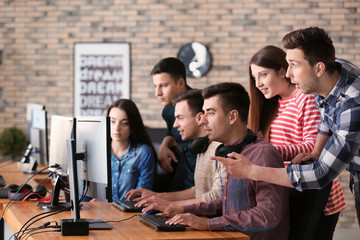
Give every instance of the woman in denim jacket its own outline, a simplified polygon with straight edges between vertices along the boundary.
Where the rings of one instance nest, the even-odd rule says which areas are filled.
[[[121,200],[125,199],[124,196],[129,190],[142,187],[150,190],[152,189],[155,175],[156,159],[156,152],[144,125],[138,109],[135,103],[128,99],[119,99],[113,103],[107,110],[107,114],[106,115],[110,117],[111,133],[111,163],[112,185],[112,193],[113,201]]]

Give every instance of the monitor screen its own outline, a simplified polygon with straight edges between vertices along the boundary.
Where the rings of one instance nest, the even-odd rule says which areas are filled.
[[[92,116],[88,117],[80,116],[76,118],[76,152],[80,153],[85,151],[85,161],[77,161],[78,174],[79,178],[79,189],[82,189],[84,181],[82,180],[88,181],[89,185],[86,196],[95,198],[101,201],[112,201],[111,184],[111,150],[110,127],[110,122],[109,117],[102,116],[98,117]]]
[[[30,142],[33,148],[32,151],[32,156],[36,159],[39,164],[46,165],[48,164],[48,142],[47,119],[47,114],[46,110],[32,109],[32,113],[30,133]]]
[[[73,138],[74,124],[75,123],[74,118],[55,115],[54,114],[51,118],[50,132],[49,161],[49,166],[57,164],[61,166],[61,171],[64,176],[68,175],[68,162],[67,145],[66,140]]]
[[[28,140],[28,142],[31,142],[31,136],[30,132],[32,127],[32,114],[34,109],[37,110],[45,110],[45,106],[41,104],[29,103],[27,103],[26,110],[26,133]]]

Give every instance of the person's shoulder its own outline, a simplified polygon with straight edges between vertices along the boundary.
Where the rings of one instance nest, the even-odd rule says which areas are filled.
[[[205,152],[198,154],[197,158],[206,158],[206,159],[210,157],[215,155],[216,150],[219,145],[221,145],[221,143],[216,141],[211,141],[208,146]]]
[[[253,163],[257,165],[272,167],[282,167],[284,166],[280,154],[274,146],[263,138],[261,132],[257,133],[257,137],[256,141],[251,144],[250,143],[244,152],[244,156],[246,152],[251,153],[247,156],[251,157],[248,159]]]
[[[360,89],[360,85],[359,81],[360,77],[360,71],[359,67],[348,61],[344,59],[338,58],[336,58],[336,63],[340,65],[341,65],[341,73],[340,82],[346,82],[346,85],[350,86],[347,91],[351,90],[352,91],[359,91]]]
[[[175,106],[171,104],[169,104],[165,106],[164,107],[162,111],[162,115],[163,119],[167,122],[171,122],[170,123],[175,120],[174,119]]]
[[[168,115],[171,116],[174,114],[175,106],[171,104],[167,104],[169,105],[164,106],[162,113],[163,115],[168,116]]]
[[[297,90],[294,97],[295,102],[298,107],[303,106],[305,104],[314,104],[315,106],[315,94],[313,93],[306,94],[302,93],[298,88]]]
[[[244,149],[252,150],[259,149],[259,150],[263,148],[270,149],[270,150],[274,148],[275,149],[272,144],[271,144],[263,138],[263,136],[261,132],[260,131],[256,133],[256,140],[246,146]]]
[[[211,141],[207,149],[207,151],[215,152],[216,148],[220,145],[221,145],[221,143],[216,141]]]
[[[360,73],[360,71],[359,67],[355,65],[349,61],[341,58],[336,58],[335,62],[341,65],[341,68],[346,70],[350,72],[354,72],[358,77]]]
[[[136,151],[143,154],[147,153],[151,153],[153,152],[152,148],[148,145],[143,143],[138,143],[134,146],[132,147],[134,147],[134,151]]]
[[[167,104],[169,105],[164,106],[163,111],[163,113],[171,113],[169,112],[174,111],[175,107],[175,106],[171,104]]]

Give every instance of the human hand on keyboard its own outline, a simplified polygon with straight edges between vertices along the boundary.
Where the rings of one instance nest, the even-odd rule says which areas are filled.
[[[172,225],[181,224],[179,225],[189,226],[193,228],[194,229],[203,231],[208,230],[209,230],[208,218],[202,218],[190,213],[187,213],[183,214],[178,214],[176,215],[172,218],[167,221],[166,224]]]
[[[164,206],[168,206],[173,202],[160,198],[156,196],[152,196],[150,197],[140,201],[134,205],[138,207],[143,206],[147,206],[151,204],[156,203],[159,205]]]
[[[161,212],[157,214],[160,215],[167,217],[172,217],[176,215],[176,214],[183,213],[183,207],[174,205],[173,204],[167,205],[169,204],[164,205],[159,203],[153,203],[148,206],[142,209],[142,213],[146,213],[152,210],[157,210]]]
[[[132,200],[138,202],[145,199],[155,195],[157,195],[157,193],[144,188],[141,188],[137,189],[133,189],[129,191],[125,194],[125,198],[129,199],[127,200]]]

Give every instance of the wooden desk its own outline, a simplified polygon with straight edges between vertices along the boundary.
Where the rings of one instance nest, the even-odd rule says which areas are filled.
[[[11,162],[7,161],[9,162],[4,162],[0,163],[0,173],[4,178],[6,182],[7,185],[11,184],[15,184],[19,185],[23,184],[26,180],[32,176],[32,174],[23,173],[22,171],[23,169],[27,169],[29,168],[28,164],[19,165],[17,162]],[[34,187],[40,183],[43,179],[47,177],[48,174],[37,174],[27,183],[33,187]],[[48,178],[43,182],[40,184],[43,185],[48,189],[52,189],[52,185],[51,180],[52,179]],[[38,170],[40,170],[44,168],[46,166],[38,166]]]
[[[132,219],[116,223],[108,223],[113,226],[113,230],[91,230],[89,236],[62,236],[60,232],[36,234],[26,239],[31,239],[35,240],[40,239],[94,239],[108,240],[117,239],[248,239],[250,238],[244,234],[239,232],[212,231],[199,231],[189,228],[183,232],[157,232],[151,227],[137,220],[137,216]],[[81,218],[96,219],[100,219],[106,221],[115,221],[124,219],[132,216],[137,213],[125,213],[108,203],[97,201],[85,204],[84,202],[80,212]],[[4,219],[13,232],[17,232],[29,219],[40,213],[45,213],[37,207],[35,202],[26,202],[18,201],[5,212]],[[21,184],[32,175],[22,173],[16,162],[10,164],[0,164],[0,173],[8,184],[12,183]],[[35,223],[32,227],[40,226],[49,221],[57,221],[59,224],[59,219],[70,219],[72,214],[68,211],[45,218]],[[34,187],[36,183],[36,179],[31,179],[28,183]],[[7,203],[7,198],[6,201],[0,201],[0,209],[2,209],[2,205]],[[42,179],[47,175],[41,175],[40,178]]]
[[[221,239],[249,239],[249,237],[239,232],[230,232],[218,231],[214,232],[206,231],[197,231],[190,228],[183,232],[159,232],[139,221],[134,217],[132,219],[117,223],[108,223],[113,226],[113,230],[91,230],[89,236],[62,236],[60,232],[52,233],[46,233],[33,235],[33,237],[28,239],[44,239],[44,235],[48,239],[104,239],[108,240],[117,239]],[[81,218],[100,219],[106,221],[124,219],[134,215],[136,213],[125,213],[116,208],[109,203],[99,202],[85,203],[84,204],[81,211]],[[14,232],[18,231],[27,220],[36,215],[43,212],[35,206],[35,203],[29,202],[18,202],[9,209],[5,214],[5,220]],[[57,221],[60,219],[65,219],[70,218],[70,212],[64,212],[41,220],[34,225],[34,227],[39,226],[48,221]]]

